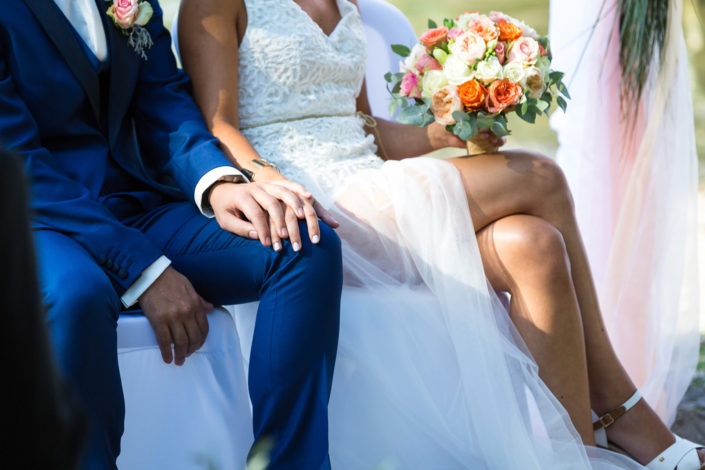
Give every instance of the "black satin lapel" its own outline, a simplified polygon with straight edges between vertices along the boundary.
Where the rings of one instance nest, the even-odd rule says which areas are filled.
[[[108,101],[108,117],[109,141],[112,148],[116,142],[123,118],[131,103],[136,77],[139,67],[140,57],[128,46],[128,37],[110,21],[106,14],[103,19],[110,50],[110,79]]]
[[[60,53],[65,60],[69,68],[84,89],[96,118],[100,120],[100,86],[98,76],[77,37],[68,20],[53,0],[23,0],[32,12]]]

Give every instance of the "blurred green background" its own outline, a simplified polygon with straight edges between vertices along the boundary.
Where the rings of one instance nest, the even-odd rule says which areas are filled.
[[[418,34],[426,29],[428,19],[440,20],[468,10],[476,10],[487,12],[494,10],[501,10],[512,16],[522,19],[534,27],[542,34],[548,33],[549,0],[387,0],[399,8],[407,15]],[[684,25],[685,37],[690,56],[691,78],[693,93],[696,137],[700,162],[700,178],[701,186],[705,186],[705,30],[700,19],[705,16],[705,0],[684,0]],[[557,147],[556,134],[550,129],[547,118],[538,120],[536,125],[529,125],[515,117],[509,121],[513,134],[509,139],[508,148],[519,147],[534,149],[549,155],[554,155]],[[162,0],[166,22],[170,23],[178,8],[180,0]]]

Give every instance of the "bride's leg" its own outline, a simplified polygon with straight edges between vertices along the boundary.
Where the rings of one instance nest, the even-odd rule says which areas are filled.
[[[511,293],[510,316],[538,364],[540,376],[566,409],[585,444],[594,445],[594,436],[591,423],[587,369],[580,313],[571,277],[571,269],[563,238],[556,228],[539,217],[525,215],[514,215],[500,219],[478,232],[477,238],[486,274],[492,285],[497,289]]]
[[[574,213],[569,190],[561,170],[549,159],[527,152],[511,152],[459,158],[450,160],[460,171],[467,194],[469,207],[477,231],[502,218],[516,214],[527,214],[541,218],[553,225],[562,234],[570,262],[573,282],[583,325],[591,404],[598,413],[606,412],[618,406],[630,396],[636,388],[619,362],[608,338],[599,308],[596,292]],[[608,435],[641,462],[646,462],[673,442],[672,434],[643,400],[608,429]]]

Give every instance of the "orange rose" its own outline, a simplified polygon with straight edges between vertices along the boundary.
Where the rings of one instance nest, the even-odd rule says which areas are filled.
[[[487,94],[487,108],[489,112],[493,114],[501,112],[506,108],[519,102],[523,94],[523,90],[520,85],[507,79],[500,79],[502,80],[497,80],[490,85]]]
[[[428,48],[432,48],[441,44],[447,40],[448,33],[449,31],[447,27],[443,26],[443,27],[436,28],[428,30],[421,35],[419,39],[419,42]]]
[[[472,21],[469,26],[469,30],[474,32],[484,39],[486,43],[495,40],[499,37],[499,31],[497,25],[491,20],[487,16],[481,15]]]
[[[467,110],[474,111],[484,110],[486,98],[488,94],[488,90],[479,82],[473,79],[464,83],[458,87],[458,95],[461,101]]]
[[[521,27],[506,21],[502,21],[497,24],[499,28],[499,41],[513,41],[521,37],[523,33]]]

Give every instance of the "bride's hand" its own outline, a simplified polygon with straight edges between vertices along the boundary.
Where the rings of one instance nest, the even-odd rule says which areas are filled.
[[[427,132],[433,148],[437,149],[449,147],[466,148],[466,142],[454,134],[446,130],[444,125],[434,122],[427,127]],[[474,137],[470,141],[489,141],[493,146],[498,148],[503,146],[506,142],[505,138],[497,136],[488,129],[483,129]]]
[[[313,227],[317,227],[317,217],[333,228],[339,228],[339,223],[313,196],[303,185],[291,181],[274,168],[270,167],[265,167],[255,170],[253,182],[268,182],[282,186],[297,195],[301,200],[303,204],[303,218],[299,210],[297,216],[300,219],[306,219],[310,232]]]

